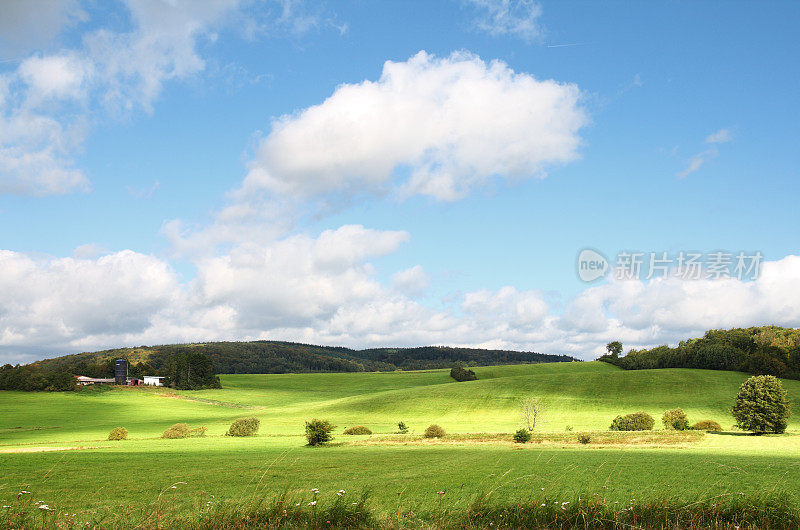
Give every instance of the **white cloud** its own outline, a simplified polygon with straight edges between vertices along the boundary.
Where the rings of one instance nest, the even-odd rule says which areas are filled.
[[[127,251],[102,254],[76,249],[76,258],[37,259],[10,251],[0,251],[0,362],[32,359],[49,354],[116,346],[206,340],[275,339],[354,346],[446,344],[571,354],[588,360],[602,353],[605,343],[621,339],[626,348],[659,345],[702,334],[706,329],[769,324],[800,327],[800,255],[763,263],[760,277],[754,281],[657,279],[649,282],[612,280],[607,284],[588,288],[573,299],[559,315],[536,290],[521,291],[512,287],[463,293],[459,307],[437,310],[412,300],[407,294],[381,284],[369,259],[394,252],[408,237],[407,233],[370,230],[359,226],[345,226],[316,236],[298,235],[282,239],[267,247],[238,247],[226,255],[197,260],[198,276],[184,283],[163,259]],[[420,269],[414,268],[395,274],[396,280],[421,276]]]
[[[542,12],[540,4],[532,0],[465,0],[483,13],[475,19],[475,24],[478,29],[494,36],[503,35],[511,35],[527,41],[539,40],[545,32],[539,22]]]
[[[164,308],[176,305],[175,297],[181,292],[176,277],[167,264],[153,257],[125,251],[94,259],[65,258],[40,261],[16,252],[0,251],[0,338],[0,344],[6,348],[38,346],[42,348],[69,348],[82,339],[90,338],[96,343],[104,342],[102,337],[141,333],[149,327],[153,317]]]
[[[49,98],[79,98],[85,94],[85,83],[90,76],[91,65],[74,53],[66,53],[52,56],[32,56],[21,63],[17,73],[28,86],[29,97],[36,101]]]
[[[85,125],[99,117],[126,116],[137,111],[151,112],[166,83],[190,78],[205,70],[205,61],[198,50],[202,40],[213,41],[216,37],[216,30],[235,19],[242,0],[128,0],[123,3],[130,15],[130,26],[123,31],[115,31],[102,27],[84,33],[79,47],[51,53],[38,52],[21,60],[17,68],[0,76],[0,193],[43,195],[61,194],[89,189],[89,180],[81,170],[74,167],[74,155],[83,143]],[[0,18],[0,36],[6,28],[9,42],[26,33],[40,33],[48,39],[55,37],[63,26],[88,18],[75,1],[53,1],[31,2],[12,0]],[[292,18],[294,12],[288,11],[281,16]],[[257,9],[251,18],[258,19],[261,15]],[[46,129],[36,125],[47,122]]]
[[[430,284],[430,277],[421,265],[419,265],[403,270],[397,272],[392,275],[392,283],[395,289],[409,296],[414,297],[423,294]]]
[[[720,129],[706,138],[706,143],[710,143],[714,144],[725,143],[732,141],[732,135],[729,129]]]
[[[699,170],[705,163],[719,155],[719,151],[717,145],[732,141],[733,137],[729,129],[721,129],[705,137],[705,143],[710,145],[710,147],[696,154],[690,158],[687,167],[682,171],[677,174],[678,178],[682,179]]]
[[[273,121],[272,132],[260,143],[240,194],[247,195],[258,189],[306,198],[327,194],[353,195],[364,191],[378,193],[390,190],[406,195],[422,194],[449,201],[456,200],[494,177],[515,179],[545,176],[545,167],[574,160],[580,142],[578,132],[588,121],[580,102],[581,93],[575,85],[537,80],[529,74],[516,73],[501,61],[485,62],[468,52],[459,52],[443,59],[421,52],[405,62],[386,62],[380,80],[341,85],[325,102]]]

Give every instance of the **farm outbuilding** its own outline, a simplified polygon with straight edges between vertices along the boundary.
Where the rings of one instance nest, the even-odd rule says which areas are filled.
[[[151,386],[163,386],[163,382],[164,378],[163,376],[143,376],[143,384]]]

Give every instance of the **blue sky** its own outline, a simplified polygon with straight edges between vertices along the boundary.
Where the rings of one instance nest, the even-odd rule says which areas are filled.
[[[0,25],[0,217],[4,265],[0,271],[0,361],[19,362],[66,352],[117,346],[217,339],[271,338],[353,346],[455,344],[513,348],[594,357],[609,340],[621,339],[630,348],[673,342],[709,328],[765,324],[800,325],[798,235],[798,128],[797,3],[638,2],[612,3],[476,0],[429,2],[278,2],[273,0],[200,2],[54,0],[38,3],[15,2]],[[617,281],[610,276],[587,285],[576,274],[576,255],[591,246],[613,262],[619,251],[760,251],[766,260],[757,279]]]

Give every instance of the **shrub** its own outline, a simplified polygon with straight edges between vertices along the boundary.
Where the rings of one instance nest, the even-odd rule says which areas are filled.
[[[588,434],[583,433],[578,435],[577,439],[579,443],[584,444],[589,444],[591,441],[591,436]]]
[[[768,432],[781,433],[785,431],[790,413],[787,395],[780,382],[776,377],[768,375],[751,377],[742,384],[736,398],[732,413],[739,427],[746,430],[758,433]]]
[[[513,438],[514,442],[519,443],[526,443],[531,440],[531,434],[526,428],[521,428],[514,433]]]
[[[359,426],[355,426],[345,429],[343,432],[344,435],[369,435],[373,434],[370,429],[362,425],[357,425]]]
[[[691,428],[694,430],[701,430],[706,431],[717,432],[722,431],[721,425],[715,421],[711,420],[703,420],[694,424]]]
[[[178,423],[173,425],[164,431],[161,438],[171,439],[186,438],[190,435],[191,430],[188,424],[184,423]]]
[[[238,437],[253,436],[258,432],[260,425],[260,420],[255,417],[246,417],[237,419],[231,424],[225,435]]]
[[[440,438],[445,436],[446,434],[445,430],[441,426],[433,424],[426,428],[423,434],[424,438]]]
[[[610,427],[610,430],[617,431],[629,431],[652,430],[655,423],[653,417],[642,411],[641,411],[623,416],[617,416],[613,421]]]
[[[570,425],[568,425],[565,427],[565,431],[569,432],[573,431],[573,427]]]
[[[662,421],[666,429],[671,430],[686,430],[688,427],[688,420],[686,415],[682,409],[677,408],[675,409],[666,411],[662,417]]]
[[[398,424],[398,434],[407,434],[409,430],[405,423],[401,420]]]
[[[309,446],[317,446],[331,441],[334,437],[330,434],[335,427],[336,426],[326,420],[313,419],[305,423],[305,433]]]
[[[453,379],[459,382],[477,380],[477,377],[473,370],[466,369],[460,366],[454,366],[451,370],[450,375]]]
[[[109,434],[107,439],[110,441],[114,441],[123,440],[127,439],[128,432],[126,428],[122,427],[118,427],[111,430]]]

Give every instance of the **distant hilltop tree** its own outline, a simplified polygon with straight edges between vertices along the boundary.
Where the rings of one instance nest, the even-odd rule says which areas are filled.
[[[618,358],[623,350],[623,344],[619,341],[611,341],[606,346],[606,350],[608,355],[614,358]]]

